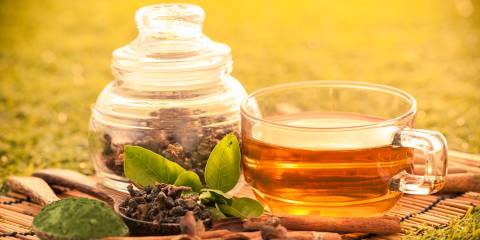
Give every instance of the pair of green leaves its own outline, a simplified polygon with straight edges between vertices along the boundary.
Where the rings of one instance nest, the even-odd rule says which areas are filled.
[[[211,210],[214,215],[223,216],[225,215],[244,218],[249,217],[258,216],[263,213],[263,206],[254,199],[246,198],[233,198],[224,193],[229,191],[235,187],[240,177],[240,163],[241,155],[238,140],[234,134],[228,134],[215,146],[208,159],[205,170],[205,181],[208,188],[202,188],[202,184],[198,175],[192,171],[188,171],[176,163],[167,159],[162,156],[142,147],[134,146],[125,146],[125,151],[124,171],[126,176],[137,185],[142,186],[151,186],[158,182],[191,187],[194,192],[201,193],[200,198]]]
[[[190,186],[195,193],[200,191],[202,185],[199,177],[196,173],[186,170],[176,163],[167,159],[162,156],[147,149],[137,146],[125,146],[124,156],[125,156],[124,168],[125,176],[138,185],[143,186],[153,185],[157,182],[173,184],[180,186]],[[209,188],[227,192],[231,190],[238,182],[240,175],[240,150],[238,141],[234,134],[228,134],[215,146],[208,159],[205,171],[205,181]]]

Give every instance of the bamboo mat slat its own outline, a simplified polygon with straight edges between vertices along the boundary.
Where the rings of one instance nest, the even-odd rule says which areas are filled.
[[[415,230],[422,226],[436,227],[447,224],[451,221],[462,217],[476,206],[480,204],[480,193],[472,192],[468,192],[463,194],[449,195],[428,195],[424,196],[416,195],[404,195],[397,204],[387,215],[400,217],[402,220],[401,226],[404,231]],[[41,207],[20,194],[14,193],[9,193],[8,196],[0,196],[0,239],[4,240],[16,240],[20,239],[29,240],[37,240],[38,238],[31,232],[30,228],[33,217],[40,211]],[[480,173],[480,156],[453,151],[449,151],[449,166],[461,167],[469,172],[476,173]],[[403,234],[382,235],[360,234],[349,234],[348,237],[360,239],[383,240],[399,240]],[[54,187],[60,198],[71,197],[82,197],[95,198],[89,195],[73,190]],[[253,197],[252,189],[246,188],[242,188],[237,195]]]

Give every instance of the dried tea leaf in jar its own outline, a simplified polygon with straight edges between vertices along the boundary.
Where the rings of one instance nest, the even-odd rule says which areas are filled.
[[[126,191],[127,181],[123,172],[123,149],[125,145],[134,145],[144,147],[180,164],[184,168],[196,172],[203,181],[205,164],[216,143],[229,133],[239,134],[239,106],[246,93],[240,83],[230,75],[232,68],[231,52],[228,46],[212,41],[202,33],[202,25],[204,18],[204,12],[200,7],[188,4],[160,4],[145,7],[138,10],[136,14],[136,21],[139,32],[139,36],[129,44],[113,51],[112,71],[115,79],[103,90],[92,110],[89,143],[97,174],[102,180],[104,184],[119,190]]]

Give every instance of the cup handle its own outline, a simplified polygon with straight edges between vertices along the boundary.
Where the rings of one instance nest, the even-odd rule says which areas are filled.
[[[425,172],[423,176],[408,173],[404,170],[396,175],[394,177],[391,182],[391,190],[405,192],[403,193],[422,195],[431,194],[437,192],[442,189],[445,183],[445,178],[447,171],[447,143],[444,135],[438,132],[426,130],[405,128],[395,135],[393,146],[413,148],[422,152],[425,160]]]

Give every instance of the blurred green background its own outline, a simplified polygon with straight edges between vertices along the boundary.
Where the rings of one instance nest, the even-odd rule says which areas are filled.
[[[442,131],[447,137],[451,149],[480,154],[480,2],[466,0],[424,1],[413,0],[391,1],[264,1],[191,1],[203,7],[207,15],[204,30],[212,39],[232,46],[234,59],[234,74],[249,91],[277,83],[318,79],[336,79],[374,82],[388,84],[408,91],[417,98],[419,105],[417,127]],[[0,0],[0,179],[11,174],[29,174],[33,169],[51,166],[60,166],[79,169],[86,173],[93,172],[87,149],[87,132],[90,107],[103,87],[112,80],[110,69],[111,51],[133,40],[137,33],[133,19],[136,8],[160,1],[51,1]]]

